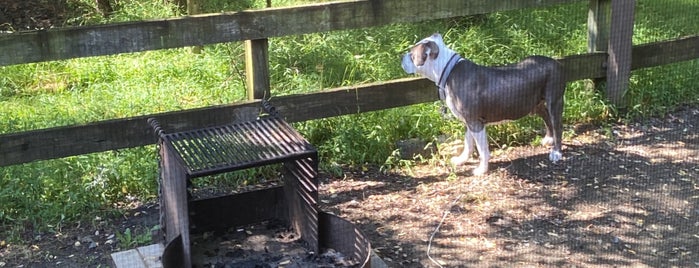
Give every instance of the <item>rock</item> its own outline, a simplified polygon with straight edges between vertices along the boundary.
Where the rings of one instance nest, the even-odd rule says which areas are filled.
[[[81,237],[79,241],[85,243],[91,243],[95,241],[93,239],[92,236],[89,235],[87,236]]]

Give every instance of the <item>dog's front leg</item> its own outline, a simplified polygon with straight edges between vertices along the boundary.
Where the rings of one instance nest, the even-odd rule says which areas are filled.
[[[462,152],[459,156],[453,157],[452,156],[451,161],[452,165],[458,166],[463,164],[467,162],[472,156],[474,151],[474,141],[473,134],[469,129],[467,126],[465,131],[464,138],[464,147]]]
[[[488,163],[490,158],[490,154],[488,146],[488,142],[485,127],[482,127],[480,131],[476,132],[472,132],[472,135],[475,141],[476,147],[479,153],[480,162],[478,168],[474,169],[473,174],[479,176],[487,173],[488,169]]]

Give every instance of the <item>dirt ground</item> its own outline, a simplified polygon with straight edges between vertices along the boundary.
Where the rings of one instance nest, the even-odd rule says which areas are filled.
[[[320,207],[353,222],[370,238],[374,250],[391,267],[633,267],[699,267],[699,125],[699,107],[685,107],[662,118],[607,128],[577,126],[574,136],[564,140],[564,161],[555,165],[548,162],[548,148],[526,146],[494,150],[490,174],[479,177],[470,175],[476,161],[454,171],[444,164],[448,157],[398,172],[384,173],[373,167],[346,171],[339,177],[321,174]],[[0,244],[0,267],[65,267],[108,266],[110,253],[135,247],[139,237],[148,239],[150,228],[157,224],[157,206],[142,204],[120,218],[108,218],[67,225],[58,233],[26,234],[26,245]],[[129,239],[114,234],[124,234],[127,227],[134,235]]]
[[[577,134],[564,142],[565,161],[556,165],[549,163],[547,149],[542,147],[519,147],[496,151],[489,175],[477,178],[469,174],[475,163],[457,170],[454,176],[445,165],[418,166],[402,175],[386,175],[373,172],[347,172],[346,177],[329,180],[322,187],[324,208],[356,223],[370,236],[374,248],[391,267],[531,267],[550,266],[561,267],[699,267],[699,145],[699,108],[684,108],[661,119],[654,119],[629,125],[618,125],[608,129],[591,128],[576,130]]]

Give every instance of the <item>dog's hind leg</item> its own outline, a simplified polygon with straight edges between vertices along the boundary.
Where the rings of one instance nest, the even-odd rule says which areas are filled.
[[[550,120],[553,127],[553,145],[549,157],[550,161],[555,163],[562,159],[561,146],[562,148],[562,114],[560,114],[555,116],[551,116]],[[560,106],[562,106],[562,98],[559,102],[561,103]]]
[[[452,156],[451,161],[452,165],[458,166],[463,164],[467,162],[472,156],[474,151],[474,141],[473,134],[469,129],[468,127],[465,128],[464,141],[464,147],[462,152],[459,156],[453,157]]]
[[[562,118],[564,106],[564,95],[566,83],[563,77],[562,70],[561,68],[557,68],[552,71],[551,80],[546,84],[547,89],[546,106],[549,114],[553,140],[553,144],[552,149],[549,155],[549,159],[554,163],[562,159],[561,147],[562,147]]]
[[[561,119],[554,119],[553,116],[551,120],[552,122],[554,131],[553,136],[553,145],[550,153],[549,156],[550,161],[554,162],[555,163],[562,159],[561,147],[562,147],[561,141],[562,137],[562,126]]]
[[[553,131],[554,133],[552,122],[548,110],[546,106],[546,102],[542,101],[535,108],[535,113],[540,116],[543,120],[545,124],[546,132],[545,136],[540,143],[544,146],[550,146],[554,144]]]

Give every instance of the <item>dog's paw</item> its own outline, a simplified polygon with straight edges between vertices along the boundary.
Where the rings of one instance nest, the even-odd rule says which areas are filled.
[[[482,165],[484,164],[482,164],[477,167],[477,168],[473,170],[473,175],[477,176],[481,176],[486,174],[488,171],[488,164]]]
[[[465,164],[467,161],[468,163],[469,158],[468,156],[460,155],[461,156],[453,157],[452,157],[450,161],[452,165],[457,166],[459,166]]]
[[[553,137],[549,136],[545,136],[541,141],[541,145],[544,146],[549,146],[553,145],[554,140]]]
[[[555,163],[561,160],[562,158],[562,154],[561,152],[556,150],[552,150],[549,155],[549,159],[554,163]]]

